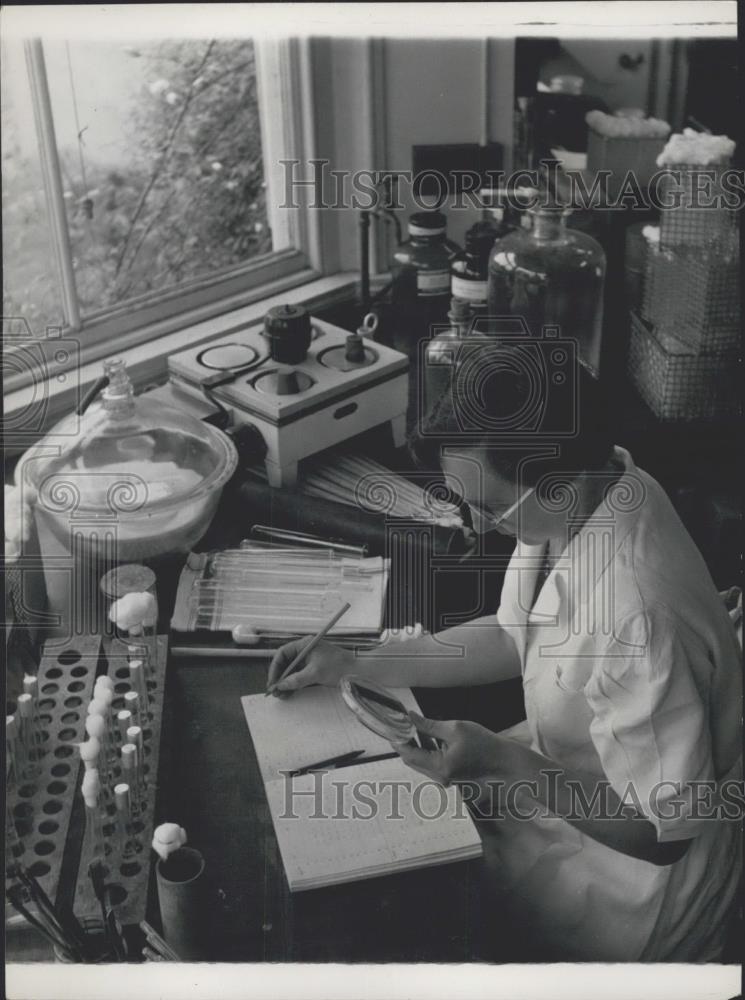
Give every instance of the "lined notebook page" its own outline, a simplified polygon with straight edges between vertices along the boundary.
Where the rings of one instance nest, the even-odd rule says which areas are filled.
[[[290,889],[298,891],[477,857],[483,852],[479,835],[455,788],[443,788],[406,766],[399,758],[269,782],[265,788]],[[395,795],[390,782],[400,782]]]
[[[363,726],[345,704],[337,688],[316,686],[303,689],[284,699],[259,695],[244,696],[241,701],[248,726],[251,733],[264,784],[280,776],[280,772],[298,769],[302,766],[358,749],[366,751],[369,755],[391,752],[391,744]],[[393,691],[407,709],[418,711],[418,704],[409,688]]]

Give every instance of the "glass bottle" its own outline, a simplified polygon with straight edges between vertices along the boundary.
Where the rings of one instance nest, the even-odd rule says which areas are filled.
[[[392,283],[392,299],[396,324],[406,340],[418,340],[429,334],[429,327],[434,323],[446,323],[450,297],[450,265],[460,248],[446,237],[446,216],[438,211],[416,213],[410,217],[408,227],[409,239],[395,249],[391,263]]]
[[[558,327],[560,338],[576,341],[579,356],[597,376],[600,370],[604,278],[606,267],[605,253],[599,243],[588,234],[567,228],[568,210],[562,206],[550,205],[530,208],[533,224],[530,230],[518,229],[497,241],[490,256],[488,287],[489,317],[521,317],[526,322],[532,337],[540,337],[544,326]]]
[[[436,333],[427,344],[424,353],[424,414],[429,413],[437,401],[449,390],[453,371],[457,361],[458,345],[467,334],[473,318],[469,302],[464,299],[453,297],[448,315],[450,322],[449,326]]]
[[[477,222],[467,232],[465,238],[465,251],[454,258],[451,265],[451,294],[456,299],[465,300],[475,310],[485,310],[487,303],[487,288],[489,255],[496,238],[495,227],[488,222]]]

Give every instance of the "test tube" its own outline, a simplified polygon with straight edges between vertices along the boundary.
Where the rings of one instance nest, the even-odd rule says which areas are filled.
[[[98,769],[92,768],[85,772],[82,784],[82,792],[85,805],[86,833],[93,858],[103,859],[105,855],[105,842],[103,832],[102,814],[99,805],[101,787]]]
[[[125,783],[119,783],[114,788],[117,822],[117,829],[119,844],[119,851],[122,862],[133,859],[139,848],[133,834],[130,789],[129,785]]]
[[[147,779],[145,771],[144,736],[141,726],[130,726],[126,731],[127,742],[135,745],[137,749],[137,773],[141,799],[145,801],[147,786]]]
[[[97,714],[92,714],[87,717],[85,727],[90,740],[95,739],[99,744],[99,753],[98,757],[99,769],[103,774],[103,778],[106,784],[110,781],[111,775],[108,762],[108,739],[105,721],[103,717]]]
[[[24,747],[20,738],[20,728],[16,715],[10,714],[6,716],[6,745],[7,759],[9,763],[11,776],[17,787],[21,784],[26,770]]]
[[[130,681],[133,691],[136,691],[139,697],[139,703],[140,711],[149,718],[152,718],[150,711],[149,701],[149,697],[145,675],[145,668],[143,660],[130,660],[128,665],[129,669]]]
[[[140,714],[141,706],[138,692],[133,690],[124,693],[124,703],[125,709],[131,713],[132,719],[129,725],[141,725],[141,719]],[[121,738],[125,739],[126,733],[126,726]]]
[[[117,724],[122,743],[126,743],[126,731],[129,726],[133,725],[132,712],[126,708],[117,712]]]
[[[41,745],[41,735],[38,725],[38,714],[35,713],[33,700],[31,695],[26,692],[18,696],[17,704],[20,717],[20,735],[24,750],[25,777],[30,779],[38,776],[41,770],[40,763],[42,754]]]
[[[24,845],[17,829],[16,822],[11,809],[10,798],[6,795],[6,873],[11,858],[18,857],[24,853]]]
[[[121,747],[122,776],[125,782],[129,785],[130,791],[130,795],[131,811],[133,816],[140,816],[142,809],[142,805],[141,801],[138,777],[138,758],[136,745],[131,743],[126,743]]]

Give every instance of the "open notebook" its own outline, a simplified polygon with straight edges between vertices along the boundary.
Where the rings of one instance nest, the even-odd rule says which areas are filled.
[[[337,689],[312,687],[283,700],[258,695],[242,697],[242,705],[253,740],[288,882],[293,892],[477,857],[483,852],[479,835],[455,788],[443,789],[396,758],[366,763],[289,778],[281,774],[316,761],[363,748],[369,756],[390,752],[392,746],[363,727],[346,707]],[[407,689],[395,692],[408,708],[418,709],[413,694]]]

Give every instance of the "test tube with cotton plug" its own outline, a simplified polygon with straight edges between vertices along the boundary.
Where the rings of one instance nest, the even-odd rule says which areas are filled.
[[[85,729],[90,741],[95,738],[99,745],[99,752],[98,756],[99,768],[103,775],[103,780],[108,784],[111,776],[108,763],[107,746],[107,732],[105,720],[101,715],[96,714],[92,714],[87,717],[85,724]]]
[[[137,749],[137,776],[140,793],[140,797],[144,800],[146,795],[147,785],[147,779],[145,769],[144,738],[142,728],[139,726],[129,726],[126,731],[127,742],[135,745]]]
[[[154,595],[146,592],[128,593],[114,602],[109,611],[109,617],[119,631],[127,633],[128,637],[136,640],[135,645],[143,645],[147,648],[150,671],[153,676],[157,669],[157,619],[158,615],[157,602]]]
[[[129,660],[128,665],[129,669],[130,683],[133,691],[137,692],[139,699],[139,704],[141,713],[151,719],[152,715],[150,711],[149,696],[146,680],[144,662],[141,660]]]
[[[142,804],[138,776],[138,757],[136,744],[125,743],[121,748],[122,775],[124,782],[128,784],[130,789],[130,801],[132,817],[140,817],[142,810]]]
[[[7,760],[10,767],[10,774],[17,787],[22,783],[24,774],[26,770],[25,751],[20,735],[20,727],[16,715],[10,713],[6,718],[6,746]]]
[[[120,857],[123,862],[132,860],[138,852],[140,846],[134,837],[130,787],[127,783],[120,783],[115,786],[114,791],[116,810],[118,840]]]
[[[105,841],[103,830],[102,814],[100,807],[101,785],[99,773],[95,767],[85,770],[81,789],[85,805],[86,833],[93,857],[103,859],[105,855]]]
[[[24,693],[18,696],[17,702],[18,714],[20,718],[20,737],[24,750],[24,760],[25,768],[24,777],[31,779],[37,777],[41,772],[41,758],[42,754],[41,739],[41,734],[38,724],[38,713],[35,713],[32,695]]]

